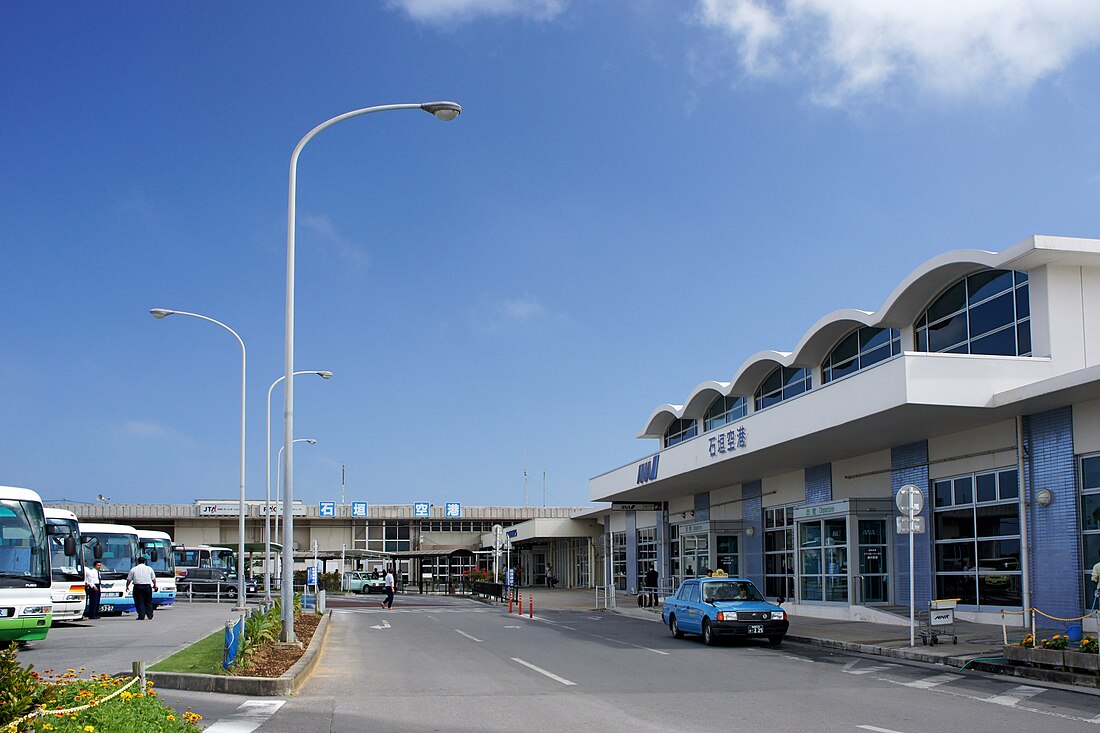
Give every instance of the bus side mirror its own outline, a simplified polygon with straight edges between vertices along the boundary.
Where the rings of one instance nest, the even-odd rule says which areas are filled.
[[[64,554],[69,557],[74,557],[77,553],[77,544],[75,540],[71,535],[64,538]]]
[[[92,547],[92,553],[94,559],[98,560],[102,559],[103,553],[102,545],[97,544]]]
[[[157,562],[158,558],[158,549],[151,549],[149,552],[149,556],[150,562]]]

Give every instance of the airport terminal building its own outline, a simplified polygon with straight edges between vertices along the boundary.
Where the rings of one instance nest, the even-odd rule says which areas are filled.
[[[652,454],[590,480],[590,500],[615,502],[607,522],[610,570],[620,590],[636,589],[645,570],[656,562],[664,584],[717,569],[752,578],[770,597],[783,596],[792,612],[844,618],[873,618],[891,607],[910,605],[909,535],[900,533],[897,495],[904,486],[915,485],[923,495],[923,533],[914,534],[915,600],[921,610],[934,598],[959,598],[959,617],[999,622],[1001,611],[1033,607],[1056,617],[1080,616],[1093,602],[1092,566],[1100,559],[1100,240],[1036,236],[999,252],[961,249],[935,257],[905,277],[877,311],[839,310],[820,318],[790,352],[758,351],[727,381],[703,381],[678,404],[659,404],[637,436],[657,443]]]

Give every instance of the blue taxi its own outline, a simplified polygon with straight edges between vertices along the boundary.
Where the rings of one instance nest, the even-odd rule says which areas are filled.
[[[751,580],[726,576],[719,571],[716,575],[685,580],[674,596],[664,599],[662,618],[676,638],[682,638],[685,633],[699,634],[707,645],[715,645],[720,637],[734,637],[748,639],[766,639],[773,647],[780,645],[789,628],[787,614],[781,607],[765,600]]]

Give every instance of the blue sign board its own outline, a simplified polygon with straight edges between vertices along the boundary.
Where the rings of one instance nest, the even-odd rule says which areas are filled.
[[[336,503],[331,501],[319,502],[319,517],[336,517]]]
[[[316,585],[317,579],[316,575],[317,571],[316,567],[310,565],[307,569],[307,585]]]
[[[423,517],[429,517],[429,512],[430,506],[429,502],[414,502],[413,516],[418,518]]]
[[[461,518],[461,504],[457,502],[447,502],[445,505],[445,518]]]
[[[368,516],[367,506],[367,502],[352,502],[352,517],[360,517],[364,518]]]

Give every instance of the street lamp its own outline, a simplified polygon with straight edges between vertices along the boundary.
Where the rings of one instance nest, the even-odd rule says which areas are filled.
[[[270,546],[272,533],[270,515],[271,495],[270,476],[271,400],[273,390],[277,384],[285,379],[285,375],[279,377],[271,384],[267,393],[267,409],[266,413],[267,427],[265,468],[266,474],[265,513],[265,553],[264,560],[265,582],[264,586],[265,594],[265,602],[271,602],[271,592],[270,581],[271,575]],[[333,375],[332,371],[322,370],[294,371],[294,376],[302,374],[314,374],[326,380],[331,379]]]
[[[310,130],[298,143],[293,151],[290,163],[288,205],[288,224],[284,385],[284,443],[286,467],[283,488],[283,507],[289,506],[293,499],[293,395],[294,349],[295,233],[296,171],[299,155],[306,144],[321,131],[341,121],[370,113],[411,109],[420,109],[443,121],[452,121],[463,111],[459,104],[447,101],[424,103],[380,105],[359,109],[331,118]],[[292,585],[284,584],[281,591],[283,628],[281,640],[287,643],[295,643]],[[282,559],[284,577],[293,573],[293,557],[291,545],[293,526],[293,513],[284,517]]]
[[[223,323],[207,316],[183,311],[154,308],[149,311],[154,318],[161,319],[171,315],[180,315],[198,318],[221,327],[233,335],[241,346],[241,407],[240,430],[240,483],[239,516],[238,592],[237,597],[242,608],[246,605],[245,584],[245,519],[246,512],[245,479],[246,373],[246,351],[244,342],[234,330]]]
[[[280,507],[280,511],[276,513],[275,518],[274,533],[277,537],[279,528],[278,524],[280,515],[282,515],[284,523],[286,522],[286,505]],[[278,463],[277,474],[277,485],[281,480],[283,450],[284,446],[280,446],[277,459]],[[306,442],[311,445],[316,444],[317,440],[308,438],[295,439],[295,442]]]

